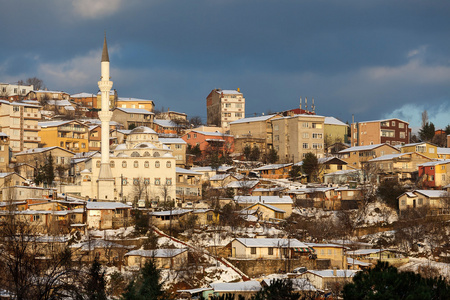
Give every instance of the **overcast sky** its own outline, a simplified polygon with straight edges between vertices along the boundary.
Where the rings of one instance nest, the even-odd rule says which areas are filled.
[[[373,1],[351,0],[329,1],[259,0],[42,0],[0,0],[0,23],[2,41],[0,49],[0,82],[12,83],[34,76],[41,78],[49,89],[75,93],[82,92],[97,93],[100,74],[100,63],[104,32],[106,31],[111,65],[111,78],[120,97],[154,99],[157,108],[163,108],[187,113],[189,117],[199,115],[206,122],[206,97],[213,88],[232,89],[240,88],[246,99],[246,116],[299,107],[299,98],[315,99],[316,113],[351,122],[353,114],[356,121],[366,121],[389,117],[396,117],[410,122],[413,127],[419,126],[422,110],[427,109],[430,120],[439,128],[450,124],[450,1],[382,0]]]

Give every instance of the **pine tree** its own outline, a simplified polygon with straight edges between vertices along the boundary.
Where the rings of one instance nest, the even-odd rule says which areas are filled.
[[[307,176],[309,181],[315,180],[315,177],[318,175],[319,163],[317,158],[316,155],[311,152],[307,152],[303,160],[303,164],[302,167],[304,172]]]
[[[105,292],[106,287],[105,272],[101,270],[101,264],[99,263],[96,257],[90,269],[87,277],[87,281],[85,285],[85,292],[88,300],[107,300],[106,291]]]
[[[140,271],[136,279],[131,282],[128,286],[126,292],[122,296],[123,300],[141,300],[147,299],[151,300],[164,299],[165,294],[162,289],[162,285],[163,284],[159,283],[160,279],[160,272],[157,268],[153,260],[148,260]]]

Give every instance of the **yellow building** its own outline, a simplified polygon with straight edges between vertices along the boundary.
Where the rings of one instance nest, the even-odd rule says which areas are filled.
[[[326,146],[331,145],[335,143],[348,143],[348,131],[350,127],[349,125],[333,117],[325,117],[324,124],[324,142]]]
[[[148,110],[149,112],[153,112],[154,110],[154,104],[153,100],[142,99],[134,98],[125,98],[119,97],[116,102],[116,107],[121,108],[135,108]]]
[[[441,159],[450,159],[450,148],[446,148],[438,147],[437,150],[438,158]],[[450,138],[450,135],[449,136]]]
[[[117,91],[115,90],[110,90],[109,93],[109,108],[111,109],[115,109],[113,108],[117,107],[116,102],[118,99]],[[100,90],[97,94],[96,109],[101,109],[101,93]]]
[[[89,130],[88,126],[78,121],[71,120],[69,121],[60,121],[38,122],[41,129],[39,136],[41,139],[41,143],[48,147],[58,146],[76,153],[81,152],[89,152],[89,137],[88,139]]]
[[[308,243],[304,243],[314,249],[316,256],[317,254],[317,259],[329,259],[331,264],[331,268],[347,269],[347,260],[344,254],[344,246],[333,244]]]
[[[400,151],[396,148],[390,145],[386,144],[375,144],[377,145],[357,146],[353,147],[340,151],[339,154],[341,157],[341,159],[347,162],[349,167],[358,168],[360,169],[364,163],[374,158],[390,154],[398,154]]]
[[[401,147],[401,152],[404,153],[416,152],[425,156],[429,158],[434,159],[438,158],[438,150],[436,145],[426,142],[419,142],[421,143],[416,143],[406,144]]]

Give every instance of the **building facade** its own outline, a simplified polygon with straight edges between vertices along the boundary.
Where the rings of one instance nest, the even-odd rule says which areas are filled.
[[[71,120],[69,121],[60,121],[38,122],[41,129],[39,136],[41,139],[41,143],[48,147],[57,146],[71,151],[76,153],[81,152],[89,152],[89,129],[87,125],[75,120]]]
[[[213,89],[207,97],[207,124],[212,125],[223,128],[227,130],[229,129],[229,123],[240,119],[245,117],[245,99],[239,89],[235,90],[231,90]]]
[[[380,120],[352,123],[351,128],[351,146],[362,146],[386,143],[392,145],[400,145],[410,143],[411,128],[409,128],[409,123],[395,118],[393,119]]]

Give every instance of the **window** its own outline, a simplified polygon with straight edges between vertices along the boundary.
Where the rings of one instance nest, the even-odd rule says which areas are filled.
[[[278,125],[274,125],[273,129],[275,130],[279,130],[279,126]]]
[[[322,138],[322,134],[320,133],[313,133],[312,136],[314,139],[321,139]]]
[[[309,128],[309,123],[307,122],[303,122],[302,125],[303,128]]]
[[[322,128],[322,124],[318,123],[312,123],[312,128],[318,128],[318,129]]]
[[[134,168],[138,168],[139,166],[139,165],[138,161],[134,161],[133,164]]]
[[[166,162],[166,167],[169,168],[171,168],[171,162],[169,161]]]
[[[96,161],[96,167],[99,168],[100,168],[101,161],[100,163],[100,161]]]
[[[242,108],[242,103],[236,103],[235,106],[237,108]]]
[[[122,185],[126,186],[127,184],[127,178],[122,178]]]
[[[145,186],[150,185],[150,179],[148,178],[144,178],[144,185],[147,185]]]
[[[207,217],[207,221],[212,221],[213,219],[213,215],[212,214],[208,214]]]
[[[404,128],[404,125],[406,124],[399,122],[399,128]]]
[[[86,144],[84,143],[82,143],[81,146],[81,148],[84,148],[82,149],[86,148]]]
[[[423,198],[418,198],[418,205],[423,205]]]
[[[268,248],[268,255],[273,255],[273,248]]]
[[[401,205],[404,206],[406,205],[406,200],[401,200]]]
[[[441,177],[442,181],[445,181],[445,177],[446,178],[444,173],[443,175],[442,173]]]
[[[64,142],[60,142],[60,147],[64,147]]]
[[[395,121],[392,121],[391,124],[393,126],[395,126]]]
[[[149,168],[149,161],[145,161],[144,163],[144,167],[147,168]]]
[[[406,137],[405,132],[400,132],[399,137],[400,135],[400,138],[404,139]],[[400,124],[402,124],[401,122]]]
[[[236,113],[235,112],[235,117],[237,117],[241,118],[242,117],[242,113],[240,112]]]
[[[13,106],[13,112],[19,112],[20,109],[19,106]]]
[[[254,255],[256,254],[256,248],[255,247],[251,247],[251,254]]]
[[[133,178],[133,184],[136,186],[140,185],[139,184],[139,178]]]
[[[160,166],[160,161],[156,161],[155,164],[155,168],[159,168]]]
[[[308,143],[303,143],[303,149],[308,149],[309,145],[308,147]]]
[[[122,168],[127,168],[127,162],[126,161],[122,161]]]
[[[230,108],[231,107],[231,103],[224,103],[224,107],[226,108]]]
[[[110,161],[110,167],[113,168],[115,167],[115,161]]]
[[[166,185],[168,185],[168,186],[172,185],[172,179],[171,178],[167,178],[166,181]]]
[[[175,149],[182,149],[182,145],[180,144],[176,144],[175,147]]]
[[[160,185],[160,178],[155,178],[155,183],[154,184],[158,186]]]
[[[434,148],[429,148],[429,153],[435,153]]]
[[[395,132],[390,130],[381,130],[381,136],[386,137],[395,137]]]
[[[303,135],[302,135],[304,139],[310,138],[309,137],[309,133],[303,133]]]
[[[187,139],[190,139],[190,134],[187,134]]]
[[[151,154],[147,151],[145,151],[143,155],[145,157],[149,157],[150,155]]]
[[[275,135],[274,138],[275,141],[279,141],[279,135]]]
[[[39,215],[33,215],[33,221],[39,221],[40,217]]]
[[[320,143],[313,143],[313,149],[322,149],[322,144]]]

